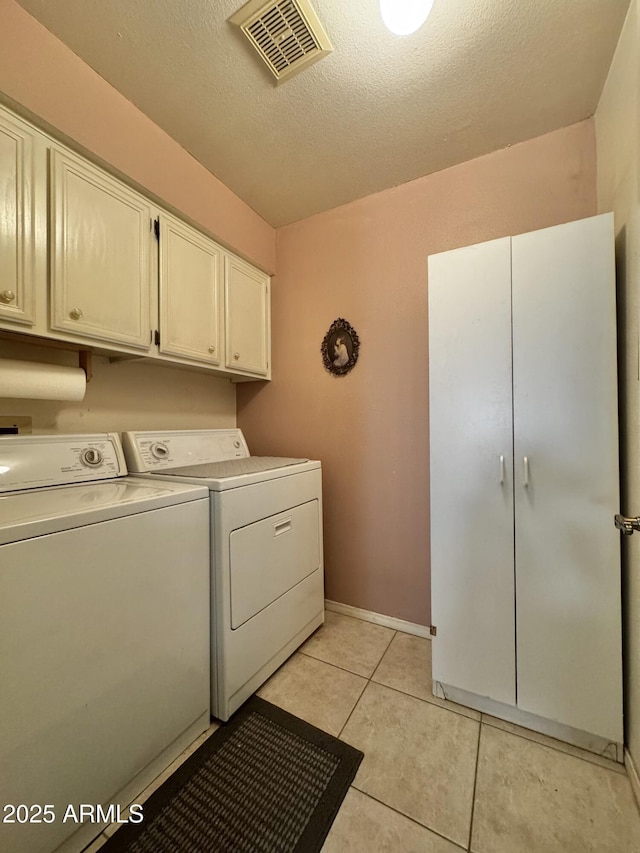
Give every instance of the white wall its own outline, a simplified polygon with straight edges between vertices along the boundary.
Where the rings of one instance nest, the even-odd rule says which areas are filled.
[[[640,311],[640,142],[639,125],[640,103],[640,39],[639,0],[632,1],[596,114],[598,190],[598,207],[600,212],[613,210],[615,215],[619,314],[618,323],[621,389],[621,423],[622,513],[640,516],[640,355],[638,347]],[[624,591],[626,738],[629,753],[636,770],[640,769],[640,533],[623,539],[623,587]]]

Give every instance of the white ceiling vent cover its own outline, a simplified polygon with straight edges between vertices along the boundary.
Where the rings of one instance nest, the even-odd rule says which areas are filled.
[[[278,81],[282,82],[331,52],[333,47],[323,27],[308,0],[272,0],[266,3],[262,0],[251,0],[230,18],[230,22],[240,27]]]

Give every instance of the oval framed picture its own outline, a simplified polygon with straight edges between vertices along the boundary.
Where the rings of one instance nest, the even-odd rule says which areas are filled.
[[[343,318],[338,318],[331,325],[322,342],[321,350],[324,366],[333,376],[343,376],[350,372],[356,364],[358,358],[360,343],[358,336],[354,328]]]

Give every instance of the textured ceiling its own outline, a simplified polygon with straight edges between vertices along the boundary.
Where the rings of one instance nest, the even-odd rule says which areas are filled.
[[[244,0],[19,0],[21,5],[275,227],[584,119],[594,113],[630,0],[435,0],[433,12],[421,31],[407,38],[390,35],[380,20],[377,0],[311,0],[335,47],[331,55],[279,86],[238,29],[226,21]]]

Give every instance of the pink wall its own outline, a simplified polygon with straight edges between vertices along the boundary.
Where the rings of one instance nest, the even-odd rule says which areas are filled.
[[[13,1],[0,0],[0,92],[195,221],[225,244],[269,272],[279,267],[272,291],[273,382],[238,386],[238,418],[254,452],[312,456],[323,460],[325,495],[325,548],[328,598],[426,625],[429,620],[428,395],[426,258],[430,253],[595,214],[595,147],[592,121],[584,122],[280,229],[275,235],[274,229]],[[341,315],[357,329],[362,341],[361,359],[352,375],[337,380],[323,370],[318,346],[330,323]]]
[[[0,91],[21,106],[190,218],[227,246],[270,273],[275,269],[275,230],[125,98],[12,0],[0,0]]]
[[[254,453],[309,456],[323,461],[325,532],[326,595],[329,599],[422,624],[430,623],[429,522],[427,255],[449,249],[596,214],[596,172],[594,127],[589,120],[284,227],[277,232],[278,273],[272,288],[273,381],[269,384],[238,386],[238,420]],[[330,324],[339,316],[348,320],[360,335],[361,351],[357,366],[349,376],[335,379],[322,366],[319,346]]]

